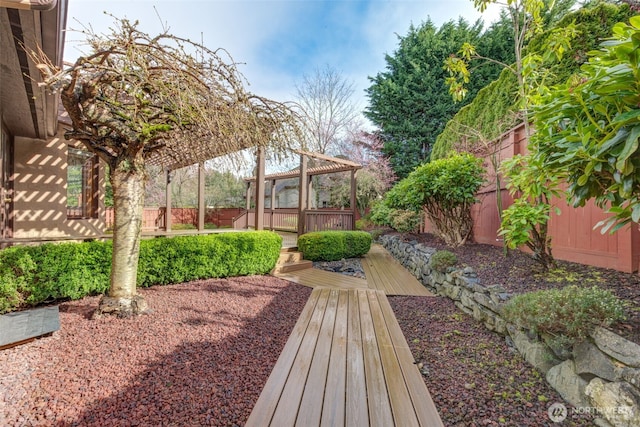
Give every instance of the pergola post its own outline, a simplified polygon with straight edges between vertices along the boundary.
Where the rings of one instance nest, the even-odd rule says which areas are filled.
[[[265,177],[265,155],[263,147],[258,147],[257,152],[257,169],[255,191],[256,191],[255,222],[255,230],[264,230],[264,211],[265,193],[264,189]]]
[[[171,232],[172,216],[171,208],[172,204],[171,181],[171,170],[166,168],[166,178],[165,201],[166,205],[165,212],[165,232]]]
[[[313,186],[313,177],[309,176],[307,182],[307,190],[306,197],[307,195],[306,203],[307,209],[311,209],[314,207],[313,198],[314,187]],[[318,208],[317,203],[315,207],[316,208]]]
[[[269,225],[271,230],[273,231],[274,227],[273,221],[274,217],[275,202],[276,192],[276,182],[278,182],[274,179],[275,180],[271,180],[271,184],[270,205],[270,221]]]
[[[351,170],[350,175],[350,207],[352,211],[353,215],[353,220],[352,224],[351,229],[355,229],[355,225],[357,208],[356,193],[357,187],[356,174],[357,170]]]
[[[245,195],[246,203],[246,210],[248,211],[250,210],[251,202],[251,181],[249,181],[245,184],[247,184],[246,191],[246,197]]]
[[[203,231],[204,229],[206,208],[205,203],[205,166],[203,161],[198,164],[198,230]]]
[[[298,229],[298,236],[299,236],[305,233],[305,222],[307,206],[308,196],[308,188],[307,165],[307,157],[303,154],[301,154],[300,163],[299,197],[299,206]]]

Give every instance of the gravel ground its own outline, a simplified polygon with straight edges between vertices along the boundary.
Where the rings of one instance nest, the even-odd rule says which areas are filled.
[[[60,305],[61,330],[49,337],[0,352],[0,426],[239,426],[246,421],[310,293],[310,289],[271,277],[242,277],[226,280],[212,280],[140,290],[154,311],[150,314],[130,319],[105,318],[98,320],[88,320],[100,298],[90,297]]]
[[[422,363],[423,377],[445,426],[516,426],[520,427],[567,426],[593,426],[593,420],[585,415],[571,416],[561,424],[552,423],[547,414],[548,407],[555,402],[561,402],[569,407],[555,391],[548,386],[543,377],[512,349],[508,347],[500,336],[488,331],[471,317],[458,310],[450,299],[439,297],[405,297],[396,296],[388,298],[417,363]]]
[[[61,330],[48,337],[0,353],[0,426],[240,426],[247,419],[310,293],[311,289],[271,277],[242,277],[149,288],[140,290],[155,311],[139,318],[89,320],[99,298],[93,297],[60,304]],[[546,414],[549,405],[563,401],[528,364],[497,335],[487,331],[470,317],[459,311],[448,299],[437,297],[391,297],[390,301],[416,360],[424,365],[424,378],[446,426],[552,426]],[[583,416],[565,421],[562,426],[593,426],[593,421]]]

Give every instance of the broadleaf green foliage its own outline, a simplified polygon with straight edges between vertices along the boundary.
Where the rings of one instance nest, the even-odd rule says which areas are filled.
[[[614,25],[612,38],[602,43],[600,50],[591,52],[589,61],[582,66],[580,73],[554,89],[544,105],[535,112],[535,124],[541,136],[537,156],[551,170],[564,170],[568,172],[569,192],[576,206],[582,206],[590,199],[595,199],[597,205],[609,210],[614,216],[598,225],[604,225],[603,232],[613,226],[613,231],[631,222],[640,222],[640,19],[640,15],[630,18],[630,24],[621,23]]]
[[[498,65],[474,63],[474,78],[469,87],[468,97],[461,103],[453,103],[444,80],[446,73],[442,66],[444,60],[464,42],[471,42],[496,59],[509,63],[514,60],[513,50],[509,48],[513,43],[506,17],[484,31],[479,21],[472,25],[461,19],[457,22],[449,21],[438,29],[430,20],[417,27],[411,25],[407,35],[399,37],[399,45],[393,55],[386,55],[386,70],[370,78],[371,86],[366,90],[370,101],[365,114],[380,130],[385,142],[383,151],[390,159],[393,170],[399,178],[403,178],[428,157],[437,135],[441,133],[446,123],[462,106],[471,101],[479,90],[498,76],[500,69]]]
[[[471,102],[446,123],[444,130],[438,135],[433,147],[432,159],[444,158],[452,149],[475,151],[474,148],[483,141],[492,141],[514,126],[518,120],[517,114],[519,102],[517,80],[514,74],[505,68],[498,79],[481,90]],[[551,61],[544,66],[548,69],[545,84],[551,86],[565,81],[572,74],[578,71],[579,67],[587,61],[587,52],[597,48],[602,39],[611,35],[611,29],[615,23],[628,20],[633,13],[627,4],[617,5],[606,3],[601,3],[594,7],[584,7],[563,17],[555,26],[530,40],[525,53],[538,53],[543,56],[553,35],[553,29],[565,27],[574,22],[578,34],[571,39],[570,49],[559,60]],[[478,52],[487,57],[493,57],[484,53],[478,45]],[[476,78],[472,72],[471,83]],[[459,46],[450,52],[457,51]]]
[[[11,311],[24,306],[32,306],[45,302],[67,299],[78,299],[88,295],[103,294],[109,289],[112,243],[96,241],[79,243],[44,244],[39,246],[17,246],[0,251],[0,313]],[[258,232],[225,233],[202,236],[182,236],[170,238],[159,238],[141,241],[137,286],[144,287],[160,284],[180,283],[192,280],[268,273],[274,266],[279,255],[282,239],[276,233]]]
[[[566,337],[569,342],[577,342],[585,338],[598,326],[608,326],[625,319],[625,305],[611,291],[595,287],[585,288],[573,285],[558,289],[541,290],[516,296],[505,304],[503,313],[506,320],[524,328],[531,329],[534,333],[547,334],[556,337]]]
[[[372,237],[369,233],[362,231],[324,231],[320,232],[312,232],[301,235],[298,239],[298,248],[303,254],[305,259],[313,261],[334,261],[349,258],[360,257],[369,252],[372,241]]]
[[[506,177],[508,191],[514,198],[514,203],[502,212],[502,217],[499,235],[504,236],[505,242],[510,249],[525,245],[532,251],[534,260],[541,264],[543,268],[547,269],[555,263],[552,253],[551,238],[548,234],[548,222],[550,217],[552,197],[564,198],[564,194],[560,187],[561,181],[565,174],[561,171],[555,171],[548,168],[534,155],[530,154],[525,156],[517,155],[503,161],[500,167],[500,173]],[[529,148],[532,152],[536,152],[540,136],[537,132],[531,138]]]
[[[470,235],[472,224],[470,208],[476,201],[476,194],[483,182],[484,169],[481,160],[466,152],[465,154],[455,154],[448,158],[436,160],[418,167],[405,178],[399,182],[387,193],[385,202],[389,208],[409,210],[426,213],[439,236],[443,238],[448,245],[457,246],[463,244]]]
[[[399,232],[404,233],[409,233],[418,231],[418,229],[422,221],[422,215],[419,213],[412,210],[392,210],[389,216],[389,220],[392,228]]]
[[[441,250],[436,252],[431,256],[429,261],[431,268],[438,272],[443,273],[447,273],[448,268],[455,266],[458,262],[457,256],[453,253],[449,251],[445,250]]]

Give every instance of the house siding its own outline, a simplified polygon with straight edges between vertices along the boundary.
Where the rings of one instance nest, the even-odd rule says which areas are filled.
[[[104,191],[105,177],[103,164],[99,168],[99,192],[98,217],[90,219],[67,219],[66,201],[67,189],[67,164],[68,146],[74,144],[65,139],[61,130],[54,138],[43,140],[15,137],[14,172],[13,178],[14,186],[14,238],[63,237],[87,237],[104,234],[105,220]]]

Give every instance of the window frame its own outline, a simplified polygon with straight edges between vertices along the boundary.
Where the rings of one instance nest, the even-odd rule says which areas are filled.
[[[97,155],[73,146],[68,146],[67,159],[66,205],[67,219],[91,219],[98,218],[99,196],[99,163]],[[69,170],[71,166],[71,160],[74,155],[77,157],[86,159],[82,165],[81,178],[81,189],[78,197],[80,201],[77,206],[69,206]]]

